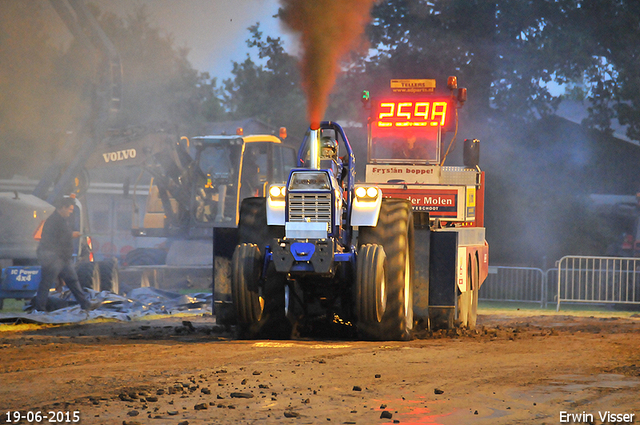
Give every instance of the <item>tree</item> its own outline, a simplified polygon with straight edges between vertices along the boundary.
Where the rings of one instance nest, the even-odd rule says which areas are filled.
[[[638,94],[640,87],[640,76],[637,71],[640,64],[640,3],[632,0],[616,0],[593,2],[584,2],[576,0],[566,0],[561,3],[562,13],[556,14],[548,19],[549,26],[547,38],[561,81],[574,81],[587,84],[587,98],[592,104],[587,125],[610,133],[610,120],[617,118],[622,125],[628,125],[627,136],[635,140],[640,140],[640,101]]]
[[[90,121],[91,100],[95,93],[96,74],[99,64],[99,56],[73,38],[68,47],[55,45],[50,36],[54,25],[62,26],[62,21],[49,15],[54,12],[42,7],[42,3],[3,1],[0,5],[0,59],[3,65],[0,71],[0,136],[3,141],[3,154],[0,161],[2,177],[9,177],[18,172],[37,177],[46,164],[63,146],[66,132],[78,132],[82,124]],[[219,119],[224,116],[215,79],[211,79],[208,74],[196,71],[187,60],[188,49],[175,48],[172,37],[153,27],[144,6],[135,9],[134,13],[124,18],[108,13],[103,14],[98,8],[89,4],[90,9],[119,53],[123,70],[123,90],[122,109],[114,125],[120,127],[162,122],[175,126],[189,127],[204,121]]]
[[[375,7],[373,13],[374,19],[369,31],[372,45],[379,52],[368,61],[367,70],[382,85],[389,74],[396,78],[425,76],[443,79],[455,73],[470,92],[468,111],[474,116],[502,116],[513,122],[531,121],[553,112],[561,98],[550,93],[547,84],[552,81],[570,85],[586,83],[587,98],[592,104],[588,125],[608,132],[612,118],[618,118],[621,124],[629,126],[627,136],[640,141],[640,101],[637,95],[640,84],[640,76],[637,72],[640,53],[640,2],[628,0],[615,0],[592,2],[577,0],[433,0],[388,0]]]
[[[250,37],[247,41],[247,45],[251,48],[256,48],[258,52],[258,59],[265,63],[261,65],[253,61],[249,53],[243,63],[234,62],[232,71],[233,77],[223,82],[224,92],[224,104],[232,119],[256,118],[274,126],[286,126],[291,134],[296,134],[304,132],[308,125],[305,118],[305,100],[299,84],[300,80],[296,58],[285,52],[281,39],[268,36],[264,39],[258,24],[249,27]]]
[[[121,58],[123,71],[123,112],[120,116],[119,125],[127,125],[163,121],[178,125],[191,125],[218,118],[222,114],[215,79],[211,79],[208,73],[201,73],[193,68],[186,57],[190,51],[186,48],[175,48],[172,35],[164,35],[160,29],[152,25],[146,7],[142,5],[124,19],[110,13],[101,14],[97,7],[94,12],[105,32],[114,44]],[[72,47],[66,54],[70,56],[76,53]]]
[[[384,84],[387,76],[392,75],[396,78],[434,78],[445,82],[448,75],[456,75],[463,86],[469,88],[468,112],[473,116],[487,117],[499,112],[527,119],[549,112],[548,103],[552,100],[547,89],[539,83],[550,80],[550,75],[538,55],[531,55],[535,48],[526,34],[534,32],[543,9],[538,1],[505,0],[494,2],[479,0],[426,1],[390,0],[375,7],[373,11],[374,19],[369,31],[372,45],[378,52],[368,63],[368,72],[382,76],[377,83]]]
[[[2,145],[2,154],[0,158],[0,178],[9,178],[17,173],[23,174],[31,158],[43,150],[40,141],[51,138],[50,130],[55,123],[63,119],[62,106],[52,101],[60,95],[61,89],[51,84],[52,80],[52,72],[58,57],[58,53],[51,43],[48,34],[50,25],[39,2],[0,2],[0,87],[0,138]]]

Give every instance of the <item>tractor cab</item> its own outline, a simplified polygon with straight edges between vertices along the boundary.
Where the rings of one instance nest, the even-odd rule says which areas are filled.
[[[298,168],[293,169],[287,183],[272,185],[267,198],[267,224],[272,225],[281,224],[285,225],[285,235],[289,238],[307,238],[322,239],[335,236],[342,246],[348,246],[351,239],[351,230],[342,224],[348,219],[348,213],[351,209],[352,199],[350,195],[355,185],[355,157],[342,127],[335,122],[322,122],[317,129],[308,129],[298,152]]]

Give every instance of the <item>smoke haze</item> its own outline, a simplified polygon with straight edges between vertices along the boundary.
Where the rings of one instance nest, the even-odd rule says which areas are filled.
[[[322,119],[328,103],[328,97],[335,82],[339,67],[340,59],[361,42],[365,26],[370,20],[370,10],[376,0],[282,0],[283,10],[281,16],[287,27],[299,34],[302,49],[301,70],[303,88],[307,97],[307,112],[312,128],[316,128]]]

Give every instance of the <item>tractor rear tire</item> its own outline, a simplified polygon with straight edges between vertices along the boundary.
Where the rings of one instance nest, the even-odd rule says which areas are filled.
[[[101,284],[99,264],[95,262],[85,262],[81,263],[76,263],[76,271],[81,288],[88,288],[98,292],[102,289],[100,289]]]
[[[356,287],[355,299],[356,305],[356,314],[359,323],[371,325],[376,325],[381,322],[386,308],[386,283],[385,279],[386,269],[386,256],[382,245],[367,244],[361,246],[358,252],[357,262]]]
[[[262,197],[255,197],[253,198],[247,198],[243,200],[241,205],[238,232],[238,243],[252,243],[257,245],[262,255],[265,255],[265,247],[270,244],[272,239],[284,238],[284,226],[268,226],[266,215],[266,198]]]
[[[100,282],[100,291],[109,291],[115,294],[119,294],[119,274],[118,261],[115,257],[110,259],[99,262]]]
[[[262,317],[264,306],[264,300],[258,285],[262,266],[258,247],[254,244],[248,244],[244,243],[237,246],[232,259],[232,293],[234,305],[235,305],[239,324],[249,327],[259,323]]]
[[[358,245],[377,244],[382,246],[386,255],[386,309],[381,321],[377,323],[359,323],[358,328],[364,338],[379,340],[407,340],[411,338],[414,324],[413,313],[413,218],[410,202],[401,199],[385,198],[382,202],[377,227],[360,227]]]
[[[239,244],[236,248],[232,261],[232,295],[238,317],[237,333],[239,338],[246,339],[266,338],[271,339],[286,339],[291,337],[292,327],[291,322],[286,318],[285,299],[285,292],[286,276],[275,272],[273,265],[269,265],[266,272],[266,276],[261,276],[264,262],[265,248],[275,238],[284,238],[284,226],[268,226],[266,218],[266,198],[245,198],[241,204],[238,233]],[[249,280],[242,282],[238,281],[241,270],[240,266]],[[247,302],[247,292],[251,292],[250,302]],[[247,267],[240,265],[242,257]],[[242,290],[245,294],[244,303],[241,298]],[[241,248],[248,245],[254,248]]]

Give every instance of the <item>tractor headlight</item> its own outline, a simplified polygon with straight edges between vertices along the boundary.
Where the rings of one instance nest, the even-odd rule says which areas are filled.
[[[355,193],[357,200],[362,201],[375,201],[380,195],[380,191],[378,187],[374,186],[357,186],[355,189]]]
[[[286,187],[282,185],[272,185],[269,189],[269,195],[272,201],[284,201],[285,199],[286,191]]]

